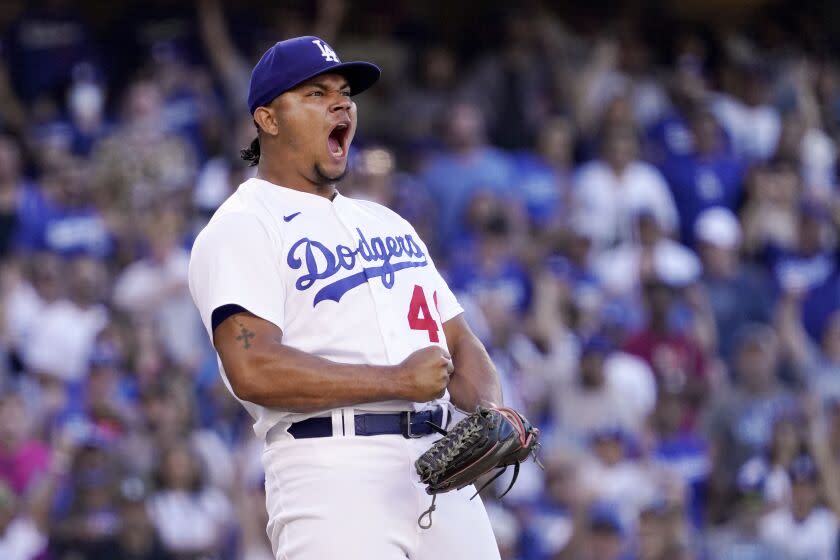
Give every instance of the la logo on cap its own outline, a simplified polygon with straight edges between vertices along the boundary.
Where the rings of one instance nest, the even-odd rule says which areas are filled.
[[[322,56],[324,57],[325,61],[332,61],[337,63],[340,62],[336,53],[332,50],[330,46],[323,42],[319,39],[316,39],[311,42],[319,48]]]

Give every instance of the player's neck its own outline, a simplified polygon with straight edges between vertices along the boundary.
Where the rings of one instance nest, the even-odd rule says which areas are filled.
[[[294,172],[289,172],[290,167],[283,170],[277,168],[267,162],[261,161],[259,164],[256,178],[263,180],[276,185],[306,193],[324,197],[331,201],[337,192],[335,183],[325,185],[314,182],[301,174]]]

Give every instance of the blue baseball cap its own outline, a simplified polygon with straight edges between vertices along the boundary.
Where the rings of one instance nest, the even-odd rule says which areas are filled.
[[[342,63],[333,49],[323,40],[314,36],[303,36],[279,42],[268,49],[253,69],[249,86],[248,103],[251,114],[259,107],[267,104],[280,95],[312,77],[329,72],[334,72],[342,75],[348,80],[352,95],[360,93],[368,88],[378,80],[381,70],[372,63],[357,61]]]

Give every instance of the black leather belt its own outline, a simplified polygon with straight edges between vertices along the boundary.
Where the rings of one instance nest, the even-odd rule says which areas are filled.
[[[416,438],[431,434],[436,431],[426,422],[430,422],[442,427],[443,415],[443,408],[438,406],[433,409],[419,412],[382,413],[355,414],[354,418],[355,436],[367,436],[391,434],[400,434],[406,438]],[[315,417],[291,424],[287,432],[296,439],[334,436],[331,417]],[[334,435],[344,435],[340,433]]]

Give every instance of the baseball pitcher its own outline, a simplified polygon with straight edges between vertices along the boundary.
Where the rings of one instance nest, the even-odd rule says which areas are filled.
[[[248,102],[259,135],[241,155],[259,167],[256,178],[245,181],[220,207],[194,243],[189,272],[190,289],[216,351],[224,383],[255,419],[254,430],[266,443],[264,455],[269,535],[277,560],[441,560],[457,552],[462,560],[486,560],[500,558],[484,507],[469,483],[488,469],[522,460],[510,454],[529,448],[534,436],[516,413],[503,408],[499,379],[487,352],[466,323],[460,306],[433,264],[428,249],[408,222],[380,204],[343,197],[335,187],[346,172],[348,155],[358,122],[353,97],[376,83],[381,69],[367,62],[343,62],[325,41],[310,36],[281,41],[268,50],[252,71]],[[481,411],[469,428],[449,427],[453,406],[466,412]],[[434,521],[417,522],[424,512],[430,515],[429,494],[436,498]],[[465,451],[492,463],[476,469],[475,457],[463,458]]]

